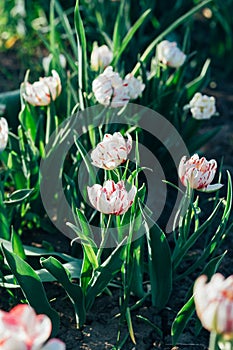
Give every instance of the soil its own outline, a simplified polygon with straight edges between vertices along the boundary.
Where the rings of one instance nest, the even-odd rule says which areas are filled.
[[[62,287],[57,283],[46,283],[45,288],[52,306],[58,311],[61,317],[61,325],[57,337],[65,342],[67,350],[102,350],[113,349],[116,342],[119,323],[117,316],[119,312],[119,290],[111,288],[112,296],[103,294],[97,298],[95,303],[88,315],[86,324],[82,330],[77,330],[75,326],[75,320],[73,308]],[[141,307],[132,312],[132,318],[136,341],[136,345],[128,338],[122,350],[148,350],[152,349],[177,350],[189,350],[208,349],[209,333],[203,329],[196,338],[194,330],[195,318],[192,318],[180,338],[176,347],[172,346],[169,331],[174,316],[183,304],[181,304],[187,291],[193,282],[192,276],[188,276],[182,285],[178,284],[174,285],[173,293],[168,304],[168,308],[159,317],[155,312],[149,301],[145,301]],[[212,119],[204,124],[203,132],[217,125],[221,126],[221,131],[201,150],[210,158],[216,158],[219,165],[223,156],[224,158],[223,170],[228,169],[233,175],[233,110],[232,106],[233,98],[233,84],[220,83],[215,89],[208,88],[205,93],[216,96],[220,116]],[[6,75],[1,74],[0,85],[0,90],[5,91],[13,89],[17,89],[22,78],[22,70],[20,64],[12,63],[15,56],[1,53],[0,57],[2,66],[11,72],[13,79],[6,79]],[[62,235],[48,235],[44,233],[33,233],[25,239],[26,244],[29,238],[31,245],[40,245],[43,239],[50,242],[56,250],[70,253],[69,240]],[[225,241],[221,251],[228,250],[227,254],[220,266],[218,271],[229,277],[232,273],[233,245],[232,246],[233,232],[231,232]],[[11,298],[7,290],[0,287],[0,309],[9,310],[22,296],[20,290],[16,291],[15,298]],[[160,339],[154,328],[143,322],[137,315],[145,316],[151,323],[162,326],[167,334],[164,339]],[[125,323],[122,328],[122,339],[127,333],[127,327]],[[131,304],[136,301],[132,295]]]

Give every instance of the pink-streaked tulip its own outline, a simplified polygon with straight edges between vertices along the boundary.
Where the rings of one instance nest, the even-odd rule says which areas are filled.
[[[212,159],[208,162],[205,157],[199,158],[198,154],[194,154],[188,161],[186,156],[182,157],[180,162],[178,171],[179,177],[183,185],[186,186],[189,184],[191,188],[204,191],[209,192],[215,191],[219,189],[224,185],[218,184],[210,185],[214,178],[217,168],[217,164],[216,160]]]
[[[8,125],[7,120],[3,117],[1,117],[0,120],[0,152],[2,152],[6,147],[8,140],[8,134],[9,130],[8,129]]]
[[[10,312],[7,312],[0,310],[0,348],[3,350],[65,350],[65,344],[57,339],[52,339],[44,345],[43,345],[49,337],[51,333],[52,327],[50,318],[46,315],[41,314],[36,316],[35,310],[28,305],[24,304],[19,304],[13,308]]]
[[[130,98],[128,92],[128,87],[123,85],[123,81],[119,74],[113,71],[113,66],[108,66],[103,73],[98,76],[92,83],[92,89],[96,99],[99,103],[105,106],[110,106],[114,108],[120,107],[124,107],[128,102]]]
[[[203,326],[205,328],[209,331],[213,331],[217,333],[222,335],[225,340],[233,340],[233,275],[232,275],[225,279],[223,275],[219,273],[214,274],[209,282],[207,282],[207,276],[203,275],[198,277],[194,285],[194,298],[196,309],[197,314],[200,319]]]
[[[130,72],[129,74],[127,74],[124,80],[124,85],[127,85],[128,87],[128,91],[130,99],[135,99],[139,97],[145,88],[145,84],[142,83],[139,79],[134,77]]]
[[[213,96],[202,95],[201,93],[197,92],[191,100],[187,106],[190,110],[192,114],[193,118],[200,120],[206,119],[210,119],[216,112],[215,99]]]
[[[111,50],[109,49],[107,45],[98,46],[97,43],[94,43],[90,61],[91,61],[91,66],[92,70],[97,71],[100,69],[105,68],[110,64],[113,58],[113,54]]]
[[[125,139],[120,132],[115,132],[113,135],[109,134],[105,134],[102,143],[101,141],[91,153],[92,164],[97,167],[102,168],[107,170],[111,170],[115,168],[121,164],[126,161],[128,155],[132,148],[132,140],[131,135],[127,134],[128,140]]]
[[[41,78],[37,81],[32,84],[28,82],[23,83],[23,98],[30,104],[34,106],[46,106],[50,104],[51,100],[55,101],[58,96],[60,95],[62,87],[61,88],[61,83],[60,78],[58,74],[55,70],[52,70],[52,76]]]
[[[106,214],[121,215],[125,213],[132,205],[137,191],[135,186],[133,186],[128,193],[125,187],[124,181],[120,181],[117,183],[111,180],[108,180],[104,182],[103,186],[96,184],[91,187],[87,187],[88,195],[90,201],[93,207],[102,213]]]
[[[164,40],[157,45],[157,57],[159,61],[168,66],[175,68],[182,66],[186,58],[186,55],[177,47],[177,43],[175,42],[171,42],[167,40]]]

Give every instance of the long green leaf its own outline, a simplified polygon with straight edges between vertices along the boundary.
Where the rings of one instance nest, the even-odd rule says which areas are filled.
[[[75,12],[74,13],[75,23],[75,27],[77,36],[78,48],[78,62],[79,72],[78,76],[79,82],[79,100],[81,109],[84,109],[85,105],[84,104],[84,99],[83,94],[84,92],[88,93],[87,76],[88,78],[87,71],[87,52],[86,54],[87,49],[85,32],[82,20],[80,15],[79,0],[76,0]]]
[[[146,229],[147,233],[147,237],[149,256],[149,269],[151,285],[152,301],[153,306],[160,310],[165,306],[170,296],[172,289],[172,272],[171,255],[169,246],[166,237],[164,233],[156,223],[149,229]]]
[[[86,300],[86,310],[90,309],[97,295],[101,293],[108,285],[109,283],[120,270],[125,257],[124,256],[125,248],[124,244],[126,243],[127,237],[117,246],[117,247],[105,261],[94,271],[93,276],[89,283],[89,286],[87,291]]]
[[[145,20],[151,12],[151,10],[149,9],[147,10],[146,10],[134,24],[130,29],[122,41],[121,45],[117,48],[115,57],[113,59],[112,65],[116,65],[127,46],[133,37],[135,33],[140,27]]]
[[[57,334],[59,326],[59,316],[57,312],[51,307],[49,303],[42,283],[40,279],[35,272],[31,266],[18,256],[14,253],[7,250],[2,243],[2,250],[8,264],[11,270],[15,276],[26,298],[31,306],[35,309],[38,314],[45,314],[49,316],[51,320],[53,325],[53,329],[52,334],[53,336]]]
[[[85,321],[86,316],[85,307],[85,302],[83,293],[81,288],[79,285],[72,283],[66,269],[64,267],[61,262],[60,262],[56,259],[52,257],[50,257],[46,259],[45,258],[41,258],[41,262],[42,266],[46,268],[57,280],[60,284],[61,283],[72,303],[74,307],[76,315],[76,320],[78,328],[82,327]]]

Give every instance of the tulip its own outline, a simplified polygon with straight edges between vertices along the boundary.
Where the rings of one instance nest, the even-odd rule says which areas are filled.
[[[136,187],[132,185],[132,187],[128,193],[125,188],[124,181],[120,181],[115,184],[115,182],[111,180],[108,180],[104,182],[103,186],[96,184],[91,187],[87,187],[88,195],[90,201],[93,207],[102,213],[107,214],[121,215],[125,213],[130,208],[133,203],[136,193]]]
[[[102,168],[107,170],[111,170],[115,168],[121,164],[126,161],[128,155],[132,148],[132,140],[131,136],[127,133],[128,140],[126,141],[120,132],[115,132],[113,135],[109,134],[105,134],[102,142],[100,142],[92,152],[91,155],[92,163],[97,167]]]
[[[224,280],[224,276],[219,273],[217,273],[212,276],[211,280],[207,283],[207,276],[203,275],[198,277],[194,285],[194,298],[196,309],[197,314],[200,319],[202,324],[208,331],[217,333],[222,335],[223,339],[228,340],[233,340],[233,275],[225,279]]]
[[[177,47],[177,43],[175,42],[170,42],[166,40],[164,40],[157,45],[157,57],[159,61],[168,66],[176,68],[182,66],[186,58],[186,55]]]
[[[198,154],[194,154],[189,160],[185,160],[188,158],[186,156],[182,157],[180,162],[178,171],[179,177],[183,185],[185,186],[189,183],[190,187],[194,189],[201,190],[206,192],[210,192],[215,191],[219,189],[224,185],[218,184],[210,185],[214,178],[217,168],[217,164],[216,160],[212,159],[208,162],[205,157],[199,158]]]
[[[207,95],[202,95],[202,94],[198,92],[194,96],[187,106],[190,110],[192,114],[193,118],[200,120],[205,119],[210,119],[215,113],[216,112],[215,99],[213,96],[208,97]]]
[[[50,64],[53,58],[53,56],[54,55],[50,54],[49,55],[43,58],[42,61],[42,65],[47,75],[49,71]],[[66,58],[63,54],[59,54],[59,60],[61,67],[65,69],[66,67]]]
[[[55,101],[58,96],[60,95],[61,91],[61,83],[60,78],[58,74],[55,70],[52,70],[52,76],[42,78],[41,77],[39,81],[37,81],[32,84],[28,83],[30,82],[25,82],[23,85],[23,98],[30,104],[34,106],[46,106],[50,104],[51,100]]]
[[[7,120],[3,117],[1,117],[0,120],[0,152],[2,152],[6,147],[8,140],[8,125]]]
[[[105,45],[100,46],[99,48],[95,42],[91,55],[91,66],[92,70],[97,71],[102,68],[106,68],[111,62],[113,58],[113,54],[111,50]]]
[[[52,328],[52,324],[50,318],[46,315],[41,314],[37,316],[35,312],[29,305],[25,304],[19,304],[13,308],[10,312],[7,312],[0,310],[0,348],[3,350],[65,350],[65,344],[57,339],[52,339],[43,346],[44,342],[48,339],[51,333]]]
[[[127,74],[124,80],[124,85],[127,85],[128,87],[128,91],[130,99],[135,99],[139,97],[143,91],[145,87],[145,83],[144,85],[139,79],[134,77],[130,72],[129,74]]]
[[[98,76],[92,83],[92,89],[94,93],[96,100],[101,104],[105,106],[110,106],[114,108],[121,107],[125,106],[128,102],[130,98],[128,92],[128,87],[123,85],[123,81],[117,72],[113,72],[113,68],[110,66],[105,69],[103,73]]]

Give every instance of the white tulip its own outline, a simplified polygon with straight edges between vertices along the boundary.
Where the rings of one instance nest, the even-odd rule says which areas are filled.
[[[7,120],[3,117],[1,117],[0,120],[0,152],[2,152],[6,147],[8,140],[8,125]]]
[[[92,70],[97,71],[102,68],[106,68],[111,62],[113,58],[113,54],[111,50],[105,45],[100,46],[100,48],[95,42],[91,55],[91,66]]]
[[[177,47],[177,43],[175,42],[171,42],[167,40],[164,40],[157,45],[157,57],[159,61],[168,66],[175,68],[182,66],[186,58],[186,55]]]
[[[98,167],[103,169],[110,170],[115,168],[121,164],[126,161],[128,155],[132,148],[132,140],[131,136],[127,133],[128,141],[123,137],[120,132],[115,132],[113,135],[109,134],[105,134],[102,143],[101,141],[91,153],[92,164]]]
[[[188,107],[189,107],[192,114],[193,118],[200,120],[205,119],[210,119],[215,113],[216,112],[215,99],[213,96],[202,95],[200,92],[196,93],[195,94],[191,101],[189,102]]]
[[[133,186],[128,193],[125,188],[124,181],[120,181],[117,183],[111,180],[108,180],[104,182],[103,186],[96,184],[91,187],[87,187],[88,195],[90,201],[93,207],[99,211],[106,214],[121,215],[125,213],[132,205],[137,191],[135,186]]]
[[[32,84],[28,82],[23,83],[23,98],[30,104],[34,106],[46,106],[50,104],[52,98],[53,101],[60,95],[62,87],[61,88],[61,83],[60,78],[58,74],[55,70],[52,70],[52,76],[41,78],[37,81]]]
[[[188,158],[186,156],[182,157],[180,162],[178,171],[179,177],[183,185],[186,186],[189,184],[191,188],[204,191],[209,192],[215,191],[219,189],[224,185],[218,184],[210,185],[214,178],[217,168],[217,164],[216,160],[212,159],[208,162],[205,157],[199,158],[198,154],[194,154],[189,160],[185,160]]]

